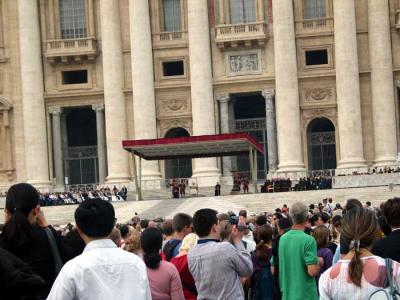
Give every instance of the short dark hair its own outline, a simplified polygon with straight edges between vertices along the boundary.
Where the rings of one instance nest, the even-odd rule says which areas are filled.
[[[284,231],[285,231],[291,228],[293,224],[290,218],[280,218],[279,220],[278,218],[278,223],[277,223],[279,228]]]
[[[218,224],[217,211],[212,209],[206,208],[205,209],[201,209],[195,212],[193,219],[193,224],[195,233],[201,238],[208,236],[210,234],[212,226],[216,224]]]
[[[261,226],[267,224],[267,217],[264,215],[261,215],[257,216],[255,223],[259,226]]]
[[[247,211],[245,210],[240,210],[239,212],[239,216],[241,216],[245,218],[247,218]]]
[[[172,224],[172,220],[170,219],[168,219],[163,222],[161,227],[163,234],[167,236],[171,236],[174,232]]]
[[[330,217],[328,213],[324,212],[322,212],[321,214],[321,218],[323,222],[323,223],[327,223],[329,221]]]
[[[149,223],[150,222],[146,219],[144,219],[140,221],[140,225],[141,229],[146,229],[148,227]]]
[[[173,230],[176,232],[180,232],[186,227],[190,227],[192,224],[193,220],[191,216],[187,214],[183,213],[178,213],[173,217],[172,224]]]
[[[384,203],[383,208],[383,213],[386,218],[389,225],[396,227],[400,226],[400,198],[392,198],[394,199],[390,199]]]
[[[127,236],[129,233],[129,226],[127,225],[122,225],[120,228],[121,237],[123,238],[127,237]]]
[[[367,206],[371,206],[372,205],[370,201],[367,201],[366,204]]]
[[[75,212],[75,220],[77,225],[83,233],[89,237],[95,238],[99,238],[108,236],[111,232],[115,225],[115,214],[114,207],[110,203],[99,198],[94,198],[92,199],[88,199],[81,203]]]

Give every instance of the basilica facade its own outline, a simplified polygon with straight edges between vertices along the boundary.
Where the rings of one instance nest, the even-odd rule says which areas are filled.
[[[27,181],[42,189],[61,188],[65,185],[90,184],[124,184],[132,182],[132,158],[122,147],[122,140],[147,139],[239,132],[248,132],[264,146],[265,153],[258,156],[259,180],[269,176],[300,177],[311,171],[325,170],[339,174],[365,171],[370,167],[395,166],[399,145],[400,29],[400,0],[0,0],[0,187],[5,188],[14,182]],[[142,180],[160,180],[183,177],[196,177],[200,185],[214,184],[222,178],[230,178],[233,172],[249,172],[248,157],[234,157],[142,162]]]

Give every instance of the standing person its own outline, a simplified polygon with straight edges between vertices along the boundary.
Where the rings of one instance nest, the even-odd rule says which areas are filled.
[[[189,269],[195,281],[199,300],[209,299],[230,300],[244,300],[244,292],[240,281],[240,277],[247,277],[251,276],[253,269],[252,263],[250,255],[244,247],[242,241],[243,233],[237,230],[236,226],[232,226],[231,240],[233,244],[226,242],[220,242],[220,235],[221,229],[218,223],[217,211],[210,209],[200,209],[194,214],[193,221],[194,229],[199,238],[197,244],[188,254]]]
[[[279,251],[279,278],[282,297],[285,300],[307,299],[311,300],[318,299],[317,287],[314,277],[318,274],[320,269],[317,254],[317,246],[314,238],[304,233],[308,217],[308,208],[304,203],[296,202],[291,208],[290,213],[293,223],[292,229],[283,235],[280,239],[278,253]]]
[[[172,219],[167,219],[162,223],[161,228],[163,235],[163,241],[162,248],[164,248],[165,244],[172,239],[173,239],[174,230],[173,229],[172,223]]]
[[[221,186],[218,181],[215,186],[215,196],[220,196],[221,194]]]
[[[113,206],[109,202],[96,199],[89,199],[80,204],[75,213],[76,226],[79,233],[86,244],[84,252],[69,262],[63,267],[52,288],[48,300],[68,300],[83,299],[87,300],[132,299],[151,300],[145,265],[139,257],[133,254],[119,248],[108,238],[115,224],[115,214]]]
[[[280,239],[282,236],[284,234],[291,229],[292,225],[293,225],[291,219],[282,217],[283,218],[278,219],[276,226],[277,228],[277,235],[275,238],[275,242],[273,245],[272,251],[271,270],[272,274],[273,272],[274,282],[274,299],[279,300],[282,298],[279,281],[279,251],[278,253]]]
[[[182,178],[179,186],[180,197],[183,198],[185,197],[185,193],[186,187],[185,180],[183,179]]]
[[[390,258],[400,263],[400,198],[394,198],[390,199],[383,204],[383,213],[386,219],[392,230],[391,233],[382,239],[376,241],[373,246],[372,251],[374,254],[384,258]]]
[[[185,300],[179,274],[175,266],[169,262],[161,260],[160,252],[162,244],[162,234],[160,230],[156,228],[148,228],[141,234],[141,246],[143,253],[143,259],[146,265],[152,300]]]
[[[316,241],[317,245],[317,256],[322,259],[321,262],[320,267],[321,265],[320,271],[317,277],[317,284],[321,274],[325,272],[326,270],[332,266],[333,255],[332,251],[328,248],[329,244],[329,238],[330,234],[329,230],[326,226],[322,225],[319,225],[314,229],[313,236]]]
[[[258,226],[255,232],[255,240],[257,244],[256,249],[254,253],[252,253],[252,258],[254,271],[251,280],[251,288],[253,300],[268,300],[273,299],[274,287],[273,276],[271,272],[271,263],[270,263],[272,255],[272,238],[273,230],[270,225],[264,224],[266,225]]]
[[[192,217],[186,214],[182,213],[178,213],[173,217],[172,224],[173,232],[174,230],[173,238],[166,242],[162,249],[162,259],[169,261],[174,257],[179,254],[179,250],[183,239],[187,235],[192,232]]]
[[[179,254],[175,257],[171,259],[171,263],[175,265],[180,275],[181,281],[182,283],[185,300],[197,300],[197,291],[193,277],[190,272],[189,269],[187,255],[190,250],[196,245],[198,240],[198,236],[194,233],[190,233],[183,239]]]
[[[361,207],[356,207],[346,212],[343,219],[341,235],[345,237],[345,241],[350,241],[348,246],[350,250],[342,259],[324,273],[321,277],[319,283],[320,299],[324,300],[333,299],[347,299],[350,297],[355,300],[369,299],[372,293],[384,287],[387,273],[385,260],[381,257],[375,256],[370,252],[377,230],[377,220],[373,211]],[[399,286],[400,282],[400,264],[393,260],[393,280],[394,286]]]
[[[0,236],[0,247],[9,251],[27,264],[32,270],[35,273],[44,279],[45,283],[39,294],[41,299],[45,299],[47,296],[62,264],[74,257],[74,251],[64,244],[57,232],[50,226],[49,226],[39,205],[39,193],[32,185],[24,183],[19,183],[10,187],[7,194],[4,212],[5,216],[5,225]],[[56,268],[56,260],[53,253],[49,236],[55,241],[55,245],[54,249],[60,257],[59,268]]]

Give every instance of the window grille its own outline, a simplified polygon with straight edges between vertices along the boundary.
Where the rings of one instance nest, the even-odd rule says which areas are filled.
[[[60,0],[60,15],[61,39],[72,39],[83,38],[87,37],[86,13],[86,9],[85,0]]]

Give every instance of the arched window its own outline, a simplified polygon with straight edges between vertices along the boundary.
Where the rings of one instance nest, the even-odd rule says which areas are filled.
[[[303,18],[306,19],[318,19],[325,18],[326,16],[326,0],[303,0]]]
[[[175,159],[165,160],[165,179],[180,178],[188,178],[192,176],[192,162],[191,158],[181,158]],[[177,127],[179,128],[173,128],[168,131],[165,136],[167,138],[187,137],[191,135],[183,128]]]
[[[60,10],[60,15],[61,39],[70,39],[83,38],[87,37],[86,11],[86,0],[60,0],[59,4]]]
[[[164,31],[169,32],[177,32],[182,30],[181,27],[181,1],[179,0],[163,0],[163,4],[164,26]]]
[[[331,121],[325,118],[317,118],[312,121],[308,127],[308,145],[309,167],[310,170],[326,170],[335,169],[337,164],[336,157],[335,127]]]
[[[256,20],[256,5],[255,0],[230,0],[230,18],[231,24],[247,23],[255,22]]]

